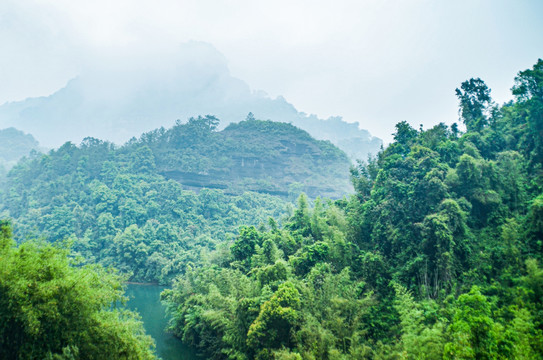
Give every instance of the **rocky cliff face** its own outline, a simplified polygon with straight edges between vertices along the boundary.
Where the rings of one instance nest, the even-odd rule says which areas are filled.
[[[147,143],[154,155],[157,169],[162,175],[181,183],[188,189],[213,188],[222,189],[229,193],[238,193],[247,190],[284,196],[295,196],[302,191],[313,197],[320,195],[325,197],[338,198],[353,191],[349,180],[349,170],[350,162],[346,154],[327,141],[314,140],[308,133],[289,124],[269,121],[251,120],[233,124],[218,132],[211,131],[207,133],[198,131],[191,133],[201,133],[201,138],[188,136],[189,128],[195,124],[180,124],[164,133],[153,141]]]

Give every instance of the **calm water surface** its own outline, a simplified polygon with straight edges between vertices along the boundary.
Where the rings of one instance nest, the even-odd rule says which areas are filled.
[[[129,309],[138,311],[140,313],[146,332],[154,338],[156,343],[156,348],[158,356],[164,360],[199,360],[193,351],[176,338],[163,331],[167,325],[167,320],[165,312],[165,308],[160,301],[160,293],[166,287],[155,285],[149,285],[127,284],[126,295],[130,298],[126,305]]]

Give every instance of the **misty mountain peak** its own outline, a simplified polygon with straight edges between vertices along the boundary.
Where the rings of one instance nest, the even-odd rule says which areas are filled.
[[[114,142],[120,144],[141,133],[156,128],[173,124],[176,119],[185,120],[199,115],[212,114],[220,118],[223,126],[243,119],[250,111],[258,118],[292,123],[306,130],[318,139],[330,140],[337,144],[346,138],[358,138],[358,147],[353,149],[359,152],[355,157],[365,158],[368,152],[376,153],[381,143],[379,139],[372,138],[367,131],[359,132],[358,125],[345,123],[340,117],[322,121],[316,116],[298,112],[294,106],[281,96],[273,100],[263,92],[255,92],[243,81],[232,76],[229,71],[226,58],[213,46],[205,42],[192,41],[182,44],[174,50],[159,53],[155,56],[143,56],[110,59],[106,56],[97,63],[83,70],[79,76],[69,81],[65,87],[48,96],[0,105],[0,127],[12,126],[32,134],[45,146],[56,147],[68,140],[77,143],[89,136]],[[361,142],[370,144],[371,149],[367,150]],[[344,148],[349,155],[353,155],[353,150]]]

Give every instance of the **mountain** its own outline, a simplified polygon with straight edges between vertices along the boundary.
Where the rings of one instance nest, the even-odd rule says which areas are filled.
[[[78,147],[68,142],[47,154],[34,153],[14,166],[0,186],[0,217],[13,219],[16,239],[20,241],[38,234],[51,241],[70,238],[74,241],[73,249],[89,262],[95,261],[131,274],[133,280],[169,282],[190,263],[197,264],[207,258],[203,253],[233,238],[241,225],[266,224],[271,216],[279,220],[288,213],[290,203],[303,190],[313,196],[320,194],[339,198],[353,191],[349,181],[349,160],[345,154],[329,142],[316,140],[304,131],[289,124],[249,119],[237,124],[232,123],[221,131],[217,131],[218,119],[207,116],[190,119],[186,124],[179,123],[169,129],[161,128],[144,134],[120,147],[94,138],[86,138]]]
[[[169,130],[160,129],[143,134],[139,141],[128,142],[127,147],[144,145],[149,147],[153,153],[157,171],[164,176],[178,181],[188,188],[220,188],[229,193],[240,193],[244,191],[253,191],[275,195],[288,196],[302,191],[313,197],[320,196],[339,198],[353,191],[349,179],[349,161],[345,153],[327,141],[315,140],[306,132],[290,124],[257,120],[253,118],[237,123],[231,123],[221,131],[214,131],[218,125],[218,119],[210,116],[191,118],[186,124],[179,123]]]
[[[28,155],[33,150],[39,151],[40,149],[38,141],[32,136],[14,128],[0,129],[0,168],[9,169],[22,157]]]
[[[177,119],[186,119],[202,114],[212,114],[220,118],[223,125],[243,120],[250,111],[258,118],[291,123],[307,131],[317,139],[330,140],[352,157],[365,159],[368,153],[377,154],[382,143],[380,139],[371,136],[368,131],[359,129],[358,124],[349,124],[337,116],[326,120],[300,112],[282,97],[272,99],[264,93],[251,91],[248,85],[230,74],[226,59],[211,45],[200,42],[190,42],[182,45],[178,51],[165,58],[154,59],[152,66],[131,59],[121,64],[109,65],[98,64],[91,70],[84,71],[80,76],[68,82],[65,87],[48,96],[7,103],[0,107],[0,126],[13,126],[33,134],[46,146],[57,147],[67,141],[78,143],[85,137],[91,136],[120,144],[143,132],[163,126],[169,126]]]

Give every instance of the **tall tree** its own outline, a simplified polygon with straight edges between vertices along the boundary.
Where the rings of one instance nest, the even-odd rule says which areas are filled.
[[[511,91],[526,108],[527,112],[527,118],[530,128],[530,133],[535,150],[535,160],[541,164],[543,161],[543,60],[538,58],[538,62],[530,69],[519,72],[515,80],[515,84]]]
[[[493,103],[490,94],[490,90],[481,78],[472,79],[463,82],[460,89],[457,88],[455,91],[460,103],[460,107],[459,111],[463,122],[465,124],[468,131],[479,131],[488,124],[488,119],[485,113]]]

